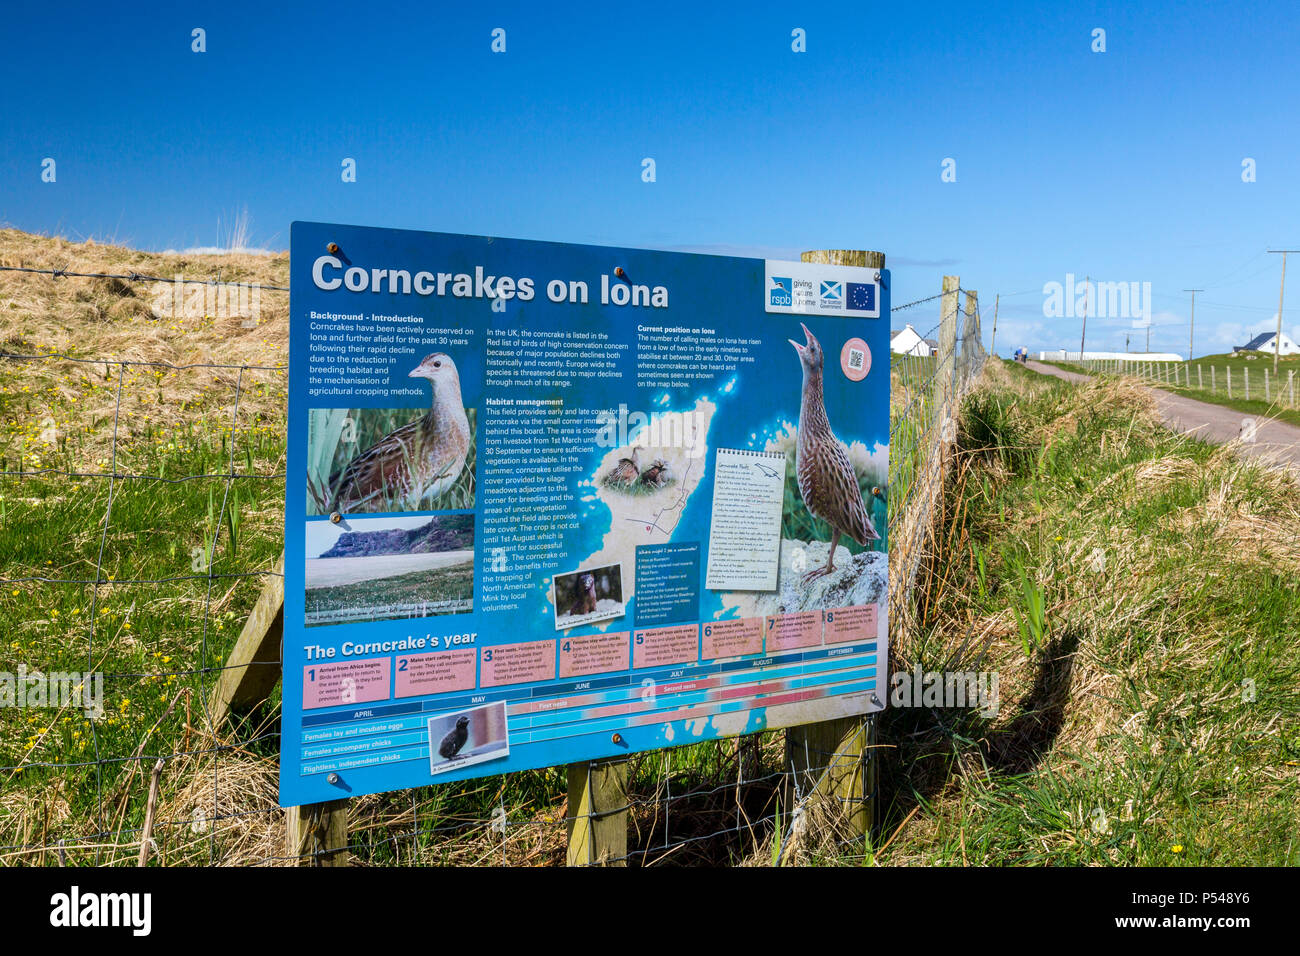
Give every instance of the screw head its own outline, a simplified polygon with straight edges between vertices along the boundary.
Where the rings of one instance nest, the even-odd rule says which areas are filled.
[[[337,511],[331,513],[329,517],[330,522],[334,524],[340,523],[342,519],[342,515]]]
[[[337,243],[333,242],[329,242],[327,246],[327,251],[331,254],[336,254],[341,250]]]
[[[621,745],[624,743],[624,739],[622,737],[619,733],[615,732],[611,738],[612,743],[617,745]]]
[[[615,275],[619,278],[626,279],[626,274],[623,268],[621,266],[615,268]]]
[[[339,775],[336,773],[330,773],[327,778],[328,783],[332,785],[336,785],[339,783],[340,779]]]

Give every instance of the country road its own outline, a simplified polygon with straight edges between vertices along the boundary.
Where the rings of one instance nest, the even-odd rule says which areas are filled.
[[[1220,406],[1197,401],[1156,388],[1150,388],[1156,403],[1157,410],[1167,426],[1176,431],[1219,444],[1243,438],[1243,421],[1257,422],[1256,416]],[[1274,421],[1261,421],[1256,427],[1254,441],[1244,440],[1239,447],[1243,453],[1263,458],[1300,471],[1300,427]],[[1039,373],[1074,382],[1087,381],[1089,376],[1063,370],[1041,362],[1028,361],[1025,366]]]

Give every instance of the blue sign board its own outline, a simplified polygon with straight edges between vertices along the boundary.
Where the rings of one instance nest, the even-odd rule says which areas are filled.
[[[287,806],[643,751],[878,710],[886,699],[889,272],[836,266],[297,222],[291,232],[291,328],[280,799]]]

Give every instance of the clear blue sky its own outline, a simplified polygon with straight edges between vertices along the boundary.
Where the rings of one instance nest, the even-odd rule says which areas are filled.
[[[1078,319],[1044,319],[1042,286],[1071,274],[1153,284],[1153,348],[1187,351],[1187,287],[1197,286],[1197,352],[1223,351],[1275,320],[1281,263],[1264,249],[1300,245],[1300,12],[1294,0],[1252,3],[1142,3],[874,4],[836,4],[595,4],[555,15],[548,4],[210,4],[152,10],[95,4],[10,4],[0,22],[0,221],[25,230],[119,241],[155,250],[217,243],[218,223],[247,208],[255,245],[284,249],[291,220],[305,219],[542,239],[790,257],[809,247],[873,248],[887,252],[897,304],[937,292],[943,272],[958,274],[991,314],[994,292],[1003,293],[997,346],[1078,347]],[[1128,319],[1089,322],[1089,347],[1123,348]],[[1300,256],[1294,256],[1285,325],[1300,340]],[[938,321],[937,302],[895,314],[925,332]],[[207,53],[190,52],[193,27],[206,29]],[[343,157],[357,160],[357,183],[340,181]],[[494,27],[506,29],[507,53],[489,50]],[[57,182],[40,181],[44,157],[57,160]],[[807,53],[791,52],[791,30],[806,30]],[[641,182],[642,158],[656,160],[657,182]],[[1091,52],[1093,28],[1106,29],[1106,53]],[[941,182],[941,162],[956,159],[956,183]],[[1242,160],[1257,163],[1257,182],[1242,183]]]

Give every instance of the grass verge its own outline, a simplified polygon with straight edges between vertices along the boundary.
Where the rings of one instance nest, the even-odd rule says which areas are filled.
[[[1300,613],[1300,489],[1294,476],[1235,458],[1230,450],[1190,440],[1160,427],[1145,389],[1105,376],[1075,387],[993,362],[987,383],[972,395],[963,412],[958,455],[932,560],[924,564],[916,586],[918,627],[897,649],[896,669],[996,672],[1000,677],[998,713],[986,716],[972,708],[896,708],[885,714],[885,834],[902,827],[881,863],[1282,865],[1300,862]]]

